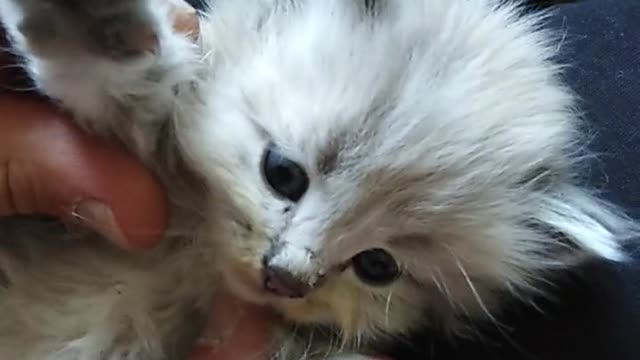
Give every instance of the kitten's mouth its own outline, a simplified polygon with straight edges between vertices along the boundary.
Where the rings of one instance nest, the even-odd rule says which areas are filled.
[[[285,287],[294,287],[278,283],[272,279],[265,279],[262,270],[241,262],[237,262],[232,265],[225,267],[223,273],[228,286],[240,297],[247,301],[250,301],[262,305],[284,302],[289,303],[305,301],[306,293],[292,294],[289,296],[284,296],[278,293],[274,288]]]
[[[254,266],[241,262],[237,262],[224,267],[223,274],[228,287],[235,295],[246,301],[262,306],[267,306],[275,310],[287,319],[291,321],[302,323],[308,323],[327,322],[330,318],[329,306],[322,301],[313,293],[303,297],[297,297],[293,298],[276,295],[270,290],[265,288],[264,279],[261,270]]]

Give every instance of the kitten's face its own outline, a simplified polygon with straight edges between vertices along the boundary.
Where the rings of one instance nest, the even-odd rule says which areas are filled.
[[[293,321],[332,324],[349,336],[401,333],[428,317],[449,321],[460,315],[489,315],[500,289],[518,289],[547,264],[541,260],[561,246],[529,224],[538,222],[544,199],[562,179],[571,129],[570,98],[555,82],[550,66],[544,61],[547,49],[538,44],[539,35],[529,35],[527,23],[513,23],[510,12],[491,12],[484,2],[415,1],[407,9],[399,8],[373,28],[341,2],[327,1],[285,16],[276,14],[244,37],[252,51],[235,53],[220,69],[211,94],[210,114],[188,137],[189,150],[200,170],[229,196],[230,206],[218,203],[230,221],[223,231],[226,249],[221,266],[230,285],[241,295],[255,302],[269,303]]]

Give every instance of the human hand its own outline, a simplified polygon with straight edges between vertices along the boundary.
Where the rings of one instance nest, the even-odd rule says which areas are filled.
[[[45,214],[57,217],[64,221],[82,224],[102,234],[120,246],[131,249],[151,247],[161,236],[167,223],[168,211],[163,189],[146,169],[123,151],[100,140],[85,134],[72,124],[63,113],[44,101],[13,95],[5,95],[0,97],[0,190],[0,216]]]

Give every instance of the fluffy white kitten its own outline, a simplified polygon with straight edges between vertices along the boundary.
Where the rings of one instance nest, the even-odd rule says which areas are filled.
[[[154,0],[0,0],[0,14],[39,89],[62,104],[86,129],[125,144],[158,173],[166,185],[173,203],[172,227],[160,247],[146,254],[124,253],[93,235],[69,231],[56,223],[30,219],[5,219],[0,222],[0,359],[45,360],[112,360],[183,359],[217,284],[224,280],[240,297],[276,308],[285,318],[273,349],[275,359],[312,359],[368,352],[377,341],[401,336],[420,326],[437,326],[444,332],[462,332],[466,321],[492,320],[504,297],[530,297],[548,272],[591,258],[623,260],[622,242],[634,235],[636,227],[617,210],[576,185],[576,164],[581,148],[573,95],[561,83],[553,56],[557,48],[552,36],[541,29],[541,17],[520,14],[514,6],[501,6],[494,0],[387,0],[370,7],[363,1],[331,0],[216,0],[202,23],[198,44],[172,31],[167,7]]]

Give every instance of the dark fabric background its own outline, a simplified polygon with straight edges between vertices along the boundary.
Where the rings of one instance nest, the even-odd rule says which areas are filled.
[[[509,327],[499,331],[493,326],[477,330],[483,334],[483,340],[449,342],[427,333],[418,334],[408,342],[398,343],[393,353],[397,359],[473,360],[602,360],[640,360],[640,258],[636,262],[623,266],[613,266],[609,264],[593,264],[584,267],[579,274],[568,275],[560,279],[555,301],[541,301],[537,304],[543,313],[529,307],[514,307],[512,312],[501,318],[501,322]],[[566,74],[566,80],[582,99],[581,105],[590,130],[595,135],[590,148],[600,154],[588,172],[585,181],[614,202],[623,206],[634,216],[640,220],[640,0],[578,0],[577,3],[559,5],[550,25],[566,33],[566,39],[560,51],[563,61],[571,65]]]
[[[562,57],[572,66],[567,72],[567,81],[582,98],[582,108],[591,128],[597,132],[591,148],[601,154],[600,161],[593,163],[591,182],[594,186],[608,193],[611,200],[626,207],[635,217],[640,219],[640,0],[583,0],[576,4],[569,4],[560,6],[553,25],[566,31],[567,39],[562,51]]]

